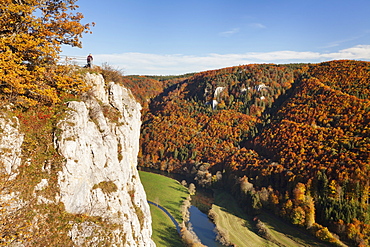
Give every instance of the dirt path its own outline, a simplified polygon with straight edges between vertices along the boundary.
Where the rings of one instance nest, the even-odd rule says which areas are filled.
[[[159,205],[158,204],[148,200],[147,202],[150,204],[151,204],[157,207],[163,211],[171,220],[174,224],[176,228],[178,233],[180,234],[180,227],[178,223],[174,217],[163,207]]]

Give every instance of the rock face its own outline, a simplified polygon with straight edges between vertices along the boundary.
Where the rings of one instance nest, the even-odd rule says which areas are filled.
[[[5,171],[10,177],[10,179],[14,178],[16,174],[16,171],[21,161],[20,157],[21,151],[21,146],[23,142],[24,135],[18,131],[19,125],[17,117],[10,118],[5,115],[0,115],[0,161]]]
[[[11,108],[0,113],[0,246],[54,246],[47,243],[51,236],[55,238],[70,241],[64,246],[115,246],[150,247],[155,245],[151,238],[152,231],[150,209],[137,170],[137,157],[139,149],[141,106],[137,103],[129,90],[113,82],[106,84],[101,75],[87,74],[86,79],[92,89],[79,101],[71,101],[67,103],[68,109],[65,117],[57,124],[53,142],[46,145],[42,152],[47,153],[54,145],[58,162],[53,159],[40,160],[37,164],[27,154],[33,153],[27,146],[26,135],[21,133],[19,120],[11,114]],[[27,138],[28,142],[37,140]],[[22,148],[29,151],[24,153]]]
[[[73,101],[68,103],[70,110],[67,117],[58,125],[62,133],[55,139],[55,144],[59,152],[65,159],[65,165],[58,175],[58,183],[60,187],[60,200],[64,205],[67,212],[75,214],[84,214],[101,217],[106,220],[117,225],[117,228],[103,236],[110,236],[110,242],[117,246],[155,246],[151,238],[151,216],[145,193],[137,171],[137,157],[139,146],[141,107],[135,100],[129,90],[111,81],[106,88],[103,77],[99,75],[87,74],[87,81],[92,85],[92,89],[82,102]],[[99,244],[99,237],[106,229],[91,223],[74,223],[70,235],[74,243],[78,246],[85,245],[89,246]]]

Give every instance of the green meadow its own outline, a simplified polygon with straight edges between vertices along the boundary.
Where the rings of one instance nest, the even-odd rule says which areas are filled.
[[[177,181],[173,179],[161,175],[143,171],[139,171],[140,178],[147,195],[147,200],[151,201],[160,205],[169,211],[171,215],[175,218],[178,223],[182,223],[181,205],[188,195],[188,190]],[[153,236],[151,236],[158,247],[163,246],[163,247],[174,246],[184,246],[177,231],[173,223],[165,213],[154,205],[150,205],[152,217]]]
[[[276,216],[266,212],[263,212],[257,216],[268,229],[271,235],[270,242],[260,236],[256,233],[255,224],[252,216],[246,214],[238,205],[236,201],[229,193],[219,190],[215,190],[215,201],[211,208],[217,216],[216,225],[225,232],[231,242],[237,246],[242,246],[246,247],[251,246],[287,246],[292,247],[315,246],[323,247],[328,245],[321,243],[313,237],[304,232],[300,229],[284,221]]]

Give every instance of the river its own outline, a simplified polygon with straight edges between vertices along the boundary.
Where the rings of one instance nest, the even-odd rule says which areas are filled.
[[[190,216],[189,220],[192,226],[194,231],[203,245],[210,247],[223,247],[223,245],[219,243],[216,239],[215,224],[210,220],[206,214],[199,210],[196,206],[192,205],[189,209]],[[186,177],[182,175],[178,174],[172,174],[165,172],[149,168],[143,168],[139,168],[144,171],[149,172],[160,174],[171,178],[181,182],[181,180],[186,179]],[[174,218],[170,215],[168,211],[163,208],[155,203],[147,201],[150,203],[158,207],[168,215],[174,223],[179,232],[179,227]],[[203,194],[200,191],[196,193]]]
[[[192,205],[189,209],[190,215],[190,222],[194,231],[200,240],[202,244],[207,246],[210,247],[222,247],[223,245],[216,241],[216,237],[215,226],[209,219],[207,215],[200,211],[197,207],[193,206]]]

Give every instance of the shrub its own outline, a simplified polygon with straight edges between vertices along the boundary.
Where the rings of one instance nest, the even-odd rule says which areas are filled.
[[[104,192],[102,193],[109,194],[115,192],[118,190],[117,186],[114,182],[110,181],[103,181],[98,184],[95,184],[92,189],[94,190],[95,189],[99,188]]]
[[[112,81],[117,83],[121,83],[123,80],[123,70],[116,68],[113,67],[107,63],[103,63],[101,67],[99,72],[103,75],[104,79],[106,82],[110,82]]]
[[[314,235],[319,239],[325,242],[327,242],[332,244],[335,246],[344,246],[338,239],[334,237],[332,233],[329,231],[327,227],[324,227],[316,223],[315,222],[311,228],[310,228]]]

